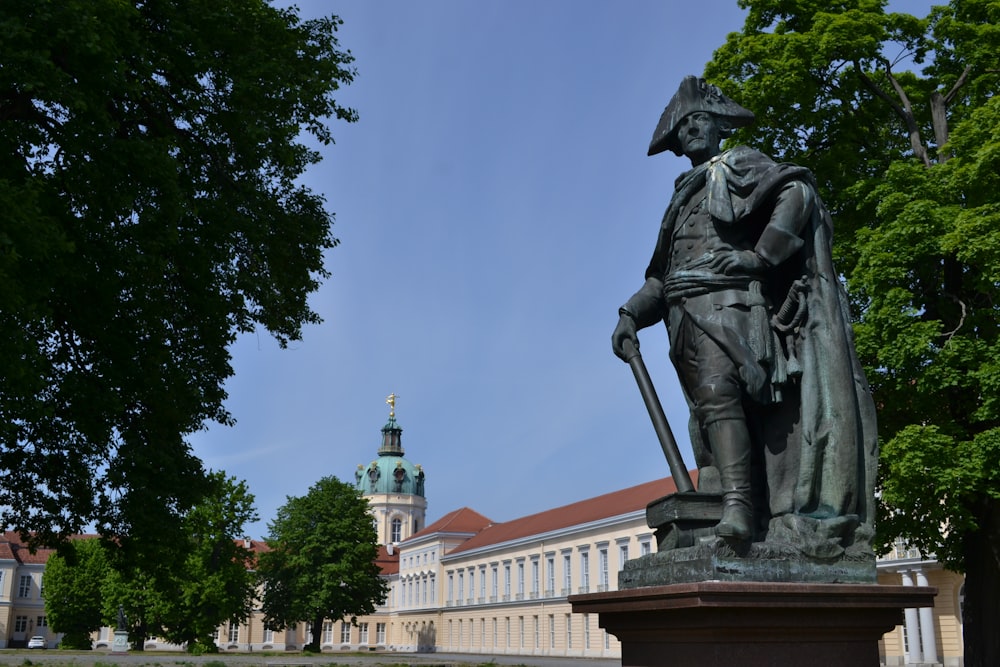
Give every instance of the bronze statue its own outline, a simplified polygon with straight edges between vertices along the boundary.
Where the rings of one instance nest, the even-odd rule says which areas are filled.
[[[689,430],[699,473],[698,492],[722,493],[722,514],[714,533],[728,542],[782,542],[819,557],[836,556],[851,548],[870,551],[877,444],[874,405],[853,346],[846,296],[831,259],[832,223],[807,169],[775,162],[763,153],[741,145],[722,152],[719,143],[735,129],[753,123],[753,115],[702,79],[688,76],[665,109],[649,146],[649,156],[668,150],[690,158],[692,169],[678,177],[643,284],[622,308],[612,339],[614,353],[625,360],[627,343],[638,346],[636,331],[664,320],[670,341],[670,356],[691,411]]]

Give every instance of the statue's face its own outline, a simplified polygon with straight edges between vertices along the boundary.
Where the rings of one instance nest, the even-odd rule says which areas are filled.
[[[693,165],[701,164],[713,156],[719,153],[719,146],[721,139],[719,126],[717,120],[710,113],[699,111],[688,115],[681,120],[677,127],[678,142],[684,155],[690,158]]]

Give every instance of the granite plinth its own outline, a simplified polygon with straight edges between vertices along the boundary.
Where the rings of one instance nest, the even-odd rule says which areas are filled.
[[[568,599],[575,613],[598,613],[600,626],[622,641],[622,667],[729,667],[769,667],[789,665],[821,665],[825,667],[878,667],[878,639],[902,622],[905,608],[932,607],[936,589],[932,587],[912,587],[859,584],[827,584],[706,581],[573,596]]]

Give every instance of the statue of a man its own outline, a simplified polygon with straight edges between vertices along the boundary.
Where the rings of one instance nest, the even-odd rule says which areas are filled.
[[[853,346],[846,297],[831,260],[832,224],[808,169],[775,162],[761,152],[742,146],[722,152],[719,143],[736,128],[752,124],[754,115],[702,80],[689,75],[666,107],[650,143],[649,156],[668,150],[690,159],[692,169],[678,177],[643,284],[622,308],[612,339],[614,353],[625,360],[624,341],[638,345],[636,331],[664,320],[669,337],[670,354],[691,412],[689,428],[699,474],[699,491],[723,493],[723,513],[715,533],[725,539],[744,541],[789,541],[815,555],[832,556],[851,546],[868,547],[872,533],[874,480],[877,455],[874,406]]]

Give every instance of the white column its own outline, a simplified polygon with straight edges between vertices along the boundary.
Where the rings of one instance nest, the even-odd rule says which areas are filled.
[[[919,608],[919,617],[920,631],[924,660],[928,662],[937,662],[937,657],[936,637],[933,608],[929,607]],[[917,586],[929,586],[928,581],[924,572],[919,569],[915,571],[916,579]]]
[[[907,608],[904,613],[907,642],[907,651],[908,655],[907,664],[922,663],[923,661],[920,643],[920,635],[918,617],[918,613],[916,608]],[[914,586],[913,581],[908,571],[904,571],[900,573],[903,587]]]

